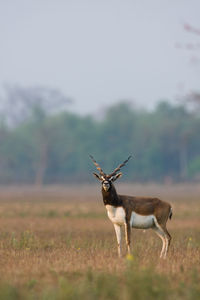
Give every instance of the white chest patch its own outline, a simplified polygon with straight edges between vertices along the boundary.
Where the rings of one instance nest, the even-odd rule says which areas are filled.
[[[153,227],[155,223],[154,222],[155,217],[154,215],[150,215],[146,216],[138,214],[134,212],[132,212],[130,222],[131,227],[141,229],[147,229]]]
[[[106,208],[108,216],[111,221],[116,224],[123,225],[125,222],[125,212],[123,207],[115,207],[110,205],[106,205]]]

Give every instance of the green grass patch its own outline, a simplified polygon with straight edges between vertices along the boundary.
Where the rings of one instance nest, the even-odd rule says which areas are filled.
[[[131,261],[127,261],[127,268],[122,274],[97,272],[89,270],[84,273],[79,273],[77,277],[70,273],[62,274],[64,275],[56,277],[56,283],[52,285],[43,284],[35,279],[30,279],[25,285],[18,287],[12,285],[0,283],[0,299],[7,300],[30,300],[34,299],[49,300],[76,300],[81,298],[87,300],[94,300],[98,299],[105,300],[147,300],[145,299],[151,300],[158,299],[162,300],[173,299],[193,299],[195,300],[200,298],[200,276],[194,268],[188,275],[187,281],[180,282],[177,286],[173,284],[173,279],[166,275],[157,273],[153,267],[141,268],[140,267],[135,260]]]

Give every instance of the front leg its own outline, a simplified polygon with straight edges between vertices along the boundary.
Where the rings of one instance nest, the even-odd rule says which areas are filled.
[[[131,254],[131,250],[130,245],[131,241],[130,238],[131,232],[131,228],[129,222],[126,222],[125,225],[125,234],[126,242],[128,253],[129,254]]]
[[[121,225],[115,224],[114,222],[114,226],[116,234],[116,235],[118,246],[118,256],[121,257]]]

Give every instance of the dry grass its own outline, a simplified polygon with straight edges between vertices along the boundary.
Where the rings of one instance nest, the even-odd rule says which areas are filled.
[[[124,247],[124,258],[118,260],[114,230],[112,224],[108,219],[102,201],[98,186],[64,187],[55,186],[42,188],[22,187],[0,188],[0,292],[0,299],[75,299],[80,296],[90,299],[133,299],[131,294],[135,294],[135,299],[145,299],[146,292],[150,293],[149,299],[198,299],[200,292],[198,288],[200,265],[200,191],[199,186],[191,185],[163,186],[151,185],[145,186],[137,185],[119,185],[117,189],[123,193],[130,194],[159,196],[164,200],[169,200],[172,204],[174,212],[173,219],[167,223],[173,238],[167,261],[158,259],[161,248],[161,242],[152,231],[133,230],[132,234],[133,250],[133,260],[126,260]],[[117,294],[115,294],[116,286],[121,287]]]

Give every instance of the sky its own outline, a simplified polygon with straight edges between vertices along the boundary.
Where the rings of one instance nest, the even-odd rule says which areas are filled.
[[[175,102],[178,96],[188,93],[193,90],[200,90],[200,36],[190,33],[184,29],[184,24],[188,23],[196,28],[200,28],[200,0],[13,0],[0,0],[0,90],[5,84],[25,86],[42,86],[58,89],[74,101],[69,106],[69,110],[83,115],[88,114],[98,115],[111,105],[123,100],[127,100],[137,107],[152,108],[159,101],[165,99]],[[191,43],[196,45],[196,51],[187,50],[187,45]]]

